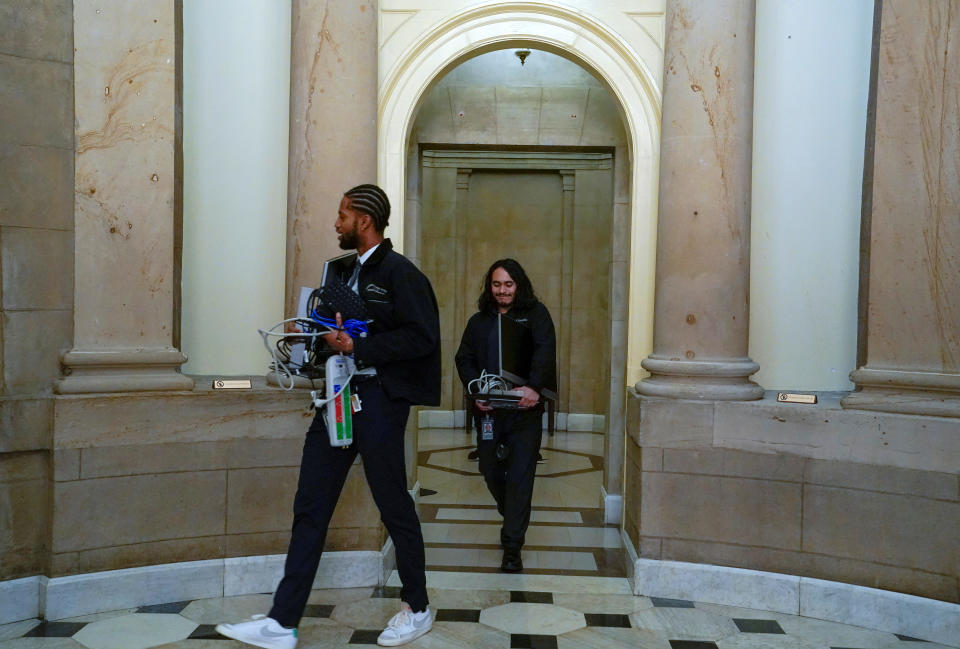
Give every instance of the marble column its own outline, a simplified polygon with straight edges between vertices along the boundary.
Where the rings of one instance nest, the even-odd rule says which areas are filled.
[[[173,319],[175,198],[176,23],[175,0],[151,0],[131,4],[122,0],[74,1],[75,154],[75,299],[73,348],[62,356],[65,377],[55,385],[59,393],[73,393],[192,389],[193,381],[178,371],[185,358],[172,344]]]
[[[865,362],[850,375],[860,390],[843,400],[843,407],[960,418],[960,181],[960,0],[915,3],[908,0],[883,0],[877,44],[876,116],[872,136],[874,147],[872,158],[868,156],[864,197],[865,211],[864,227],[868,229],[867,280],[861,287],[866,312],[861,314],[861,336],[866,338]]]
[[[746,378],[759,368],[748,356],[749,253],[755,0],[671,0],[667,1],[664,89],[660,175],[654,341],[653,353],[641,363],[652,375],[636,384],[637,391],[645,395],[698,399],[740,400],[761,398],[763,389]]]
[[[341,253],[333,228],[340,199],[346,190],[361,183],[375,183],[377,179],[377,3],[353,0],[293,0],[292,21],[290,122],[287,243],[286,310],[289,317],[296,313],[300,287],[319,285],[324,261]]]

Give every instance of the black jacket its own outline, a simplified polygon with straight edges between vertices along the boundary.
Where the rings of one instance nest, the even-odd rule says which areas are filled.
[[[527,386],[540,393],[545,389],[553,392],[557,390],[555,328],[548,310],[542,303],[538,302],[533,306],[524,310],[512,309],[505,315],[530,327],[533,335],[533,350],[530,374]],[[497,314],[488,312],[478,312],[469,319],[463,334],[455,359],[457,369],[465,390],[471,381],[479,377],[482,370],[497,371],[498,360],[491,356],[490,336],[496,327]]]
[[[375,366],[385,392],[391,399],[403,399],[413,404],[434,406],[440,404],[441,376],[440,338],[438,304],[429,280],[411,261],[393,250],[389,239],[385,239],[361,268],[358,281],[359,293],[365,303],[370,323],[368,336],[354,338],[354,358],[360,368]]]

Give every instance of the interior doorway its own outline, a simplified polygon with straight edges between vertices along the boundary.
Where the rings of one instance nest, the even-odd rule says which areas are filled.
[[[522,67],[511,49],[484,53],[450,70],[423,98],[409,134],[406,170],[405,246],[432,281],[440,306],[444,368],[442,406],[421,412],[417,459],[421,509],[430,566],[440,570],[445,565],[495,569],[500,560],[496,509],[477,468],[467,455],[474,445],[473,432],[465,429],[462,390],[453,360],[467,319],[476,312],[483,274],[495,259],[516,258],[526,270],[539,297],[551,313],[557,333],[559,394],[555,436],[544,433],[542,463],[538,466],[533,499],[533,565],[525,559],[527,568],[590,575],[617,573],[622,563],[606,556],[620,549],[619,530],[606,521],[603,495],[610,403],[624,397],[621,390],[611,391],[613,363],[619,364],[617,376],[622,378],[626,357],[612,358],[614,328],[613,299],[626,311],[626,272],[613,277],[614,237],[629,241],[629,220],[614,220],[616,185],[629,186],[628,142],[620,110],[606,86],[577,64],[549,52],[533,50]],[[573,538],[581,540],[579,555],[570,546]]]

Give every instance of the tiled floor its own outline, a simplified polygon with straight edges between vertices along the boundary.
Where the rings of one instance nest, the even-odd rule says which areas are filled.
[[[604,526],[599,506],[602,436],[584,433],[560,433],[544,440],[544,462],[539,465],[532,520],[524,553],[524,574],[499,574],[498,516],[474,463],[466,459],[472,440],[461,430],[429,430],[421,433],[420,453],[421,509],[427,550],[429,595],[436,618],[433,631],[408,646],[421,648],[532,649],[938,649],[943,646],[862,628],[781,614],[684,601],[632,596],[625,573],[618,529]],[[219,622],[240,620],[269,609],[271,595],[264,594],[163,604],[50,622],[30,620],[0,627],[0,649],[151,649],[239,649],[242,644],[218,636],[212,629]],[[399,609],[399,582],[395,572],[385,587],[314,591],[299,631],[301,649],[312,649],[374,645],[384,623]]]

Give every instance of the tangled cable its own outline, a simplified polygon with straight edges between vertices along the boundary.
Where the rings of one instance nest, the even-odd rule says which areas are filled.
[[[511,389],[505,380],[499,375],[482,370],[481,376],[469,382],[467,388],[468,394],[473,394],[482,393],[486,394],[502,392],[506,392]]]

